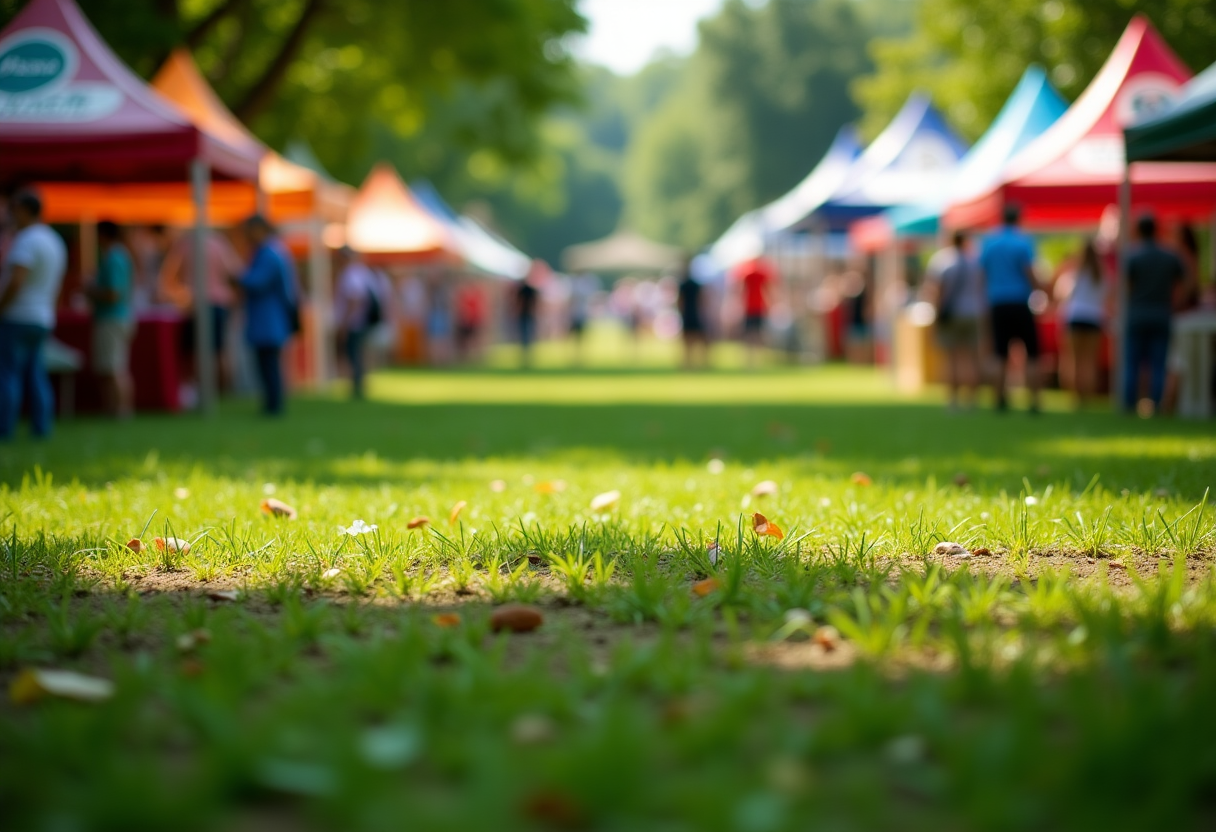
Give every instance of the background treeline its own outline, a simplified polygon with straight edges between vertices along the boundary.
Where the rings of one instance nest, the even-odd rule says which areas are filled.
[[[699,46],[691,57],[661,56],[634,77],[619,77],[600,67],[581,66],[570,56],[570,41],[586,28],[572,0],[80,0],[85,12],[126,61],[149,77],[175,43],[188,44],[224,100],[273,147],[303,138],[332,173],[356,184],[379,157],[393,161],[408,178],[429,178],[458,208],[475,205],[522,248],[555,262],[564,246],[608,234],[623,222],[661,241],[697,248],[713,240],[738,215],[787,191],[818,161],[840,124],[857,119],[869,137],[881,129],[913,89],[928,89],[960,132],[972,140],[986,127],[1030,61],[1045,65],[1058,88],[1072,100],[1092,78],[1134,13],[1145,12],[1196,72],[1216,59],[1216,2],[1202,0],[727,0],[719,13],[701,24]],[[17,12],[24,0],[0,0],[0,25]]]

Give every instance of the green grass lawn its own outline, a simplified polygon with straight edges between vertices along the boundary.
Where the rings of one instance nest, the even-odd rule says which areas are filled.
[[[939,397],[897,398],[881,371],[771,365],[752,375],[728,349],[712,374],[671,372],[672,348],[645,344],[635,370],[596,346],[575,372],[566,346],[545,346],[530,373],[515,373],[510,350],[497,351],[483,370],[381,372],[363,404],[332,395],[295,398],[284,421],[261,420],[248,402],[227,404],[217,419],[145,417],[121,426],[88,419],[61,425],[51,442],[0,445],[0,682],[21,692],[31,669],[68,669],[113,682],[113,696],[87,703],[52,696],[0,704],[0,828],[17,830],[570,829],[609,830],[1198,830],[1216,828],[1216,532],[1205,490],[1216,481],[1216,437],[1210,425],[1065,412],[1061,397],[1044,414],[944,413]],[[545,622],[531,633],[492,632],[491,617],[505,602],[536,606]],[[258,507],[270,495],[296,507],[297,520],[267,518]],[[782,540],[754,533],[757,510],[785,531]],[[189,552],[157,551],[153,537],[190,540]],[[976,551],[970,559],[932,553],[946,540]],[[366,535],[339,534],[358,519],[379,527]],[[592,499],[614,490],[620,498],[599,512]]]

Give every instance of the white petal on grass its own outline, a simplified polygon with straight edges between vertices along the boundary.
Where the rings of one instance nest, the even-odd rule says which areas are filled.
[[[73,671],[45,669],[30,669],[23,672],[13,684],[12,696],[14,701],[27,702],[46,696],[93,703],[107,700],[113,696],[115,688],[114,683],[106,679],[84,675]]]
[[[725,464],[723,460],[716,458],[712,458],[707,465],[707,469],[710,474],[717,475],[722,474],[725,468]]]
[[[321,574],[321,578],[327,580],[335,578],[342,573],[339,568],[334,567],[329,569],[328,569]]]
[[[367,524],[361,519],[357,519],[348,527],[338,526],[339,533],[351,536],[357,536],[370,533],[376,531],[378,527],[376,524]]]
[[[1038,500],[1034,495],[1026,496],[1024,501],[1026,506],[1034,506],[1038,504]]]
[[[595,512],[604,512],[610,510],[618,504],[621,498],[621,492],[618,490],[612,490],[598,495],[593,498],[590,504],[591,510]]]

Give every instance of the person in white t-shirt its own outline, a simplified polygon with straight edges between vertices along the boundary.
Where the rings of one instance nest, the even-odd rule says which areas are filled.
[[[0,268],[0,440],[11,438],[15,431],[25,390],[29,390],[32,433],[38,437],[47,437],[51,431],[54,407],[53,393],[43,358],[44,345],[55,325],[57,300],[66,268],[67,254],[63,239],[41,220],[42,205],[37,193],[22,190],[12,197],[12,215],[18,230]]]

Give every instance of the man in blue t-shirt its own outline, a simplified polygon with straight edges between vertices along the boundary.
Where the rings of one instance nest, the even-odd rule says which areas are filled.
[[[87,292],[93,308],[91,365],[100,382],[104,408],[111,415],[120,419],[129,417],[133,411],[133,382],[129,367],[130,346],[136,329],[132,306],[133,266],[131,256],[122,241],[119,227],[112,221],[103,221],[97,224],[97,238],[101,254],[96,280]]]
[[[983,272],[990,315],[994,350],[999,360],[996,382],[996,407],[1001,411],[1007,409],[1007,381],[1010,345],[1015,341],[1022,342],[1026,355],[1025,379],[1031,392],[1031,413],[1038,413],[1040,404],[1039,346],[1035,318],[1029,306],[1029,299],[1038,282],[1034,271],[1035,249],[1033,240],[1019,229],[1020,212],[1015,206],[1005,208],[1003,226],[984,238],[980,258],[980,265]]]

